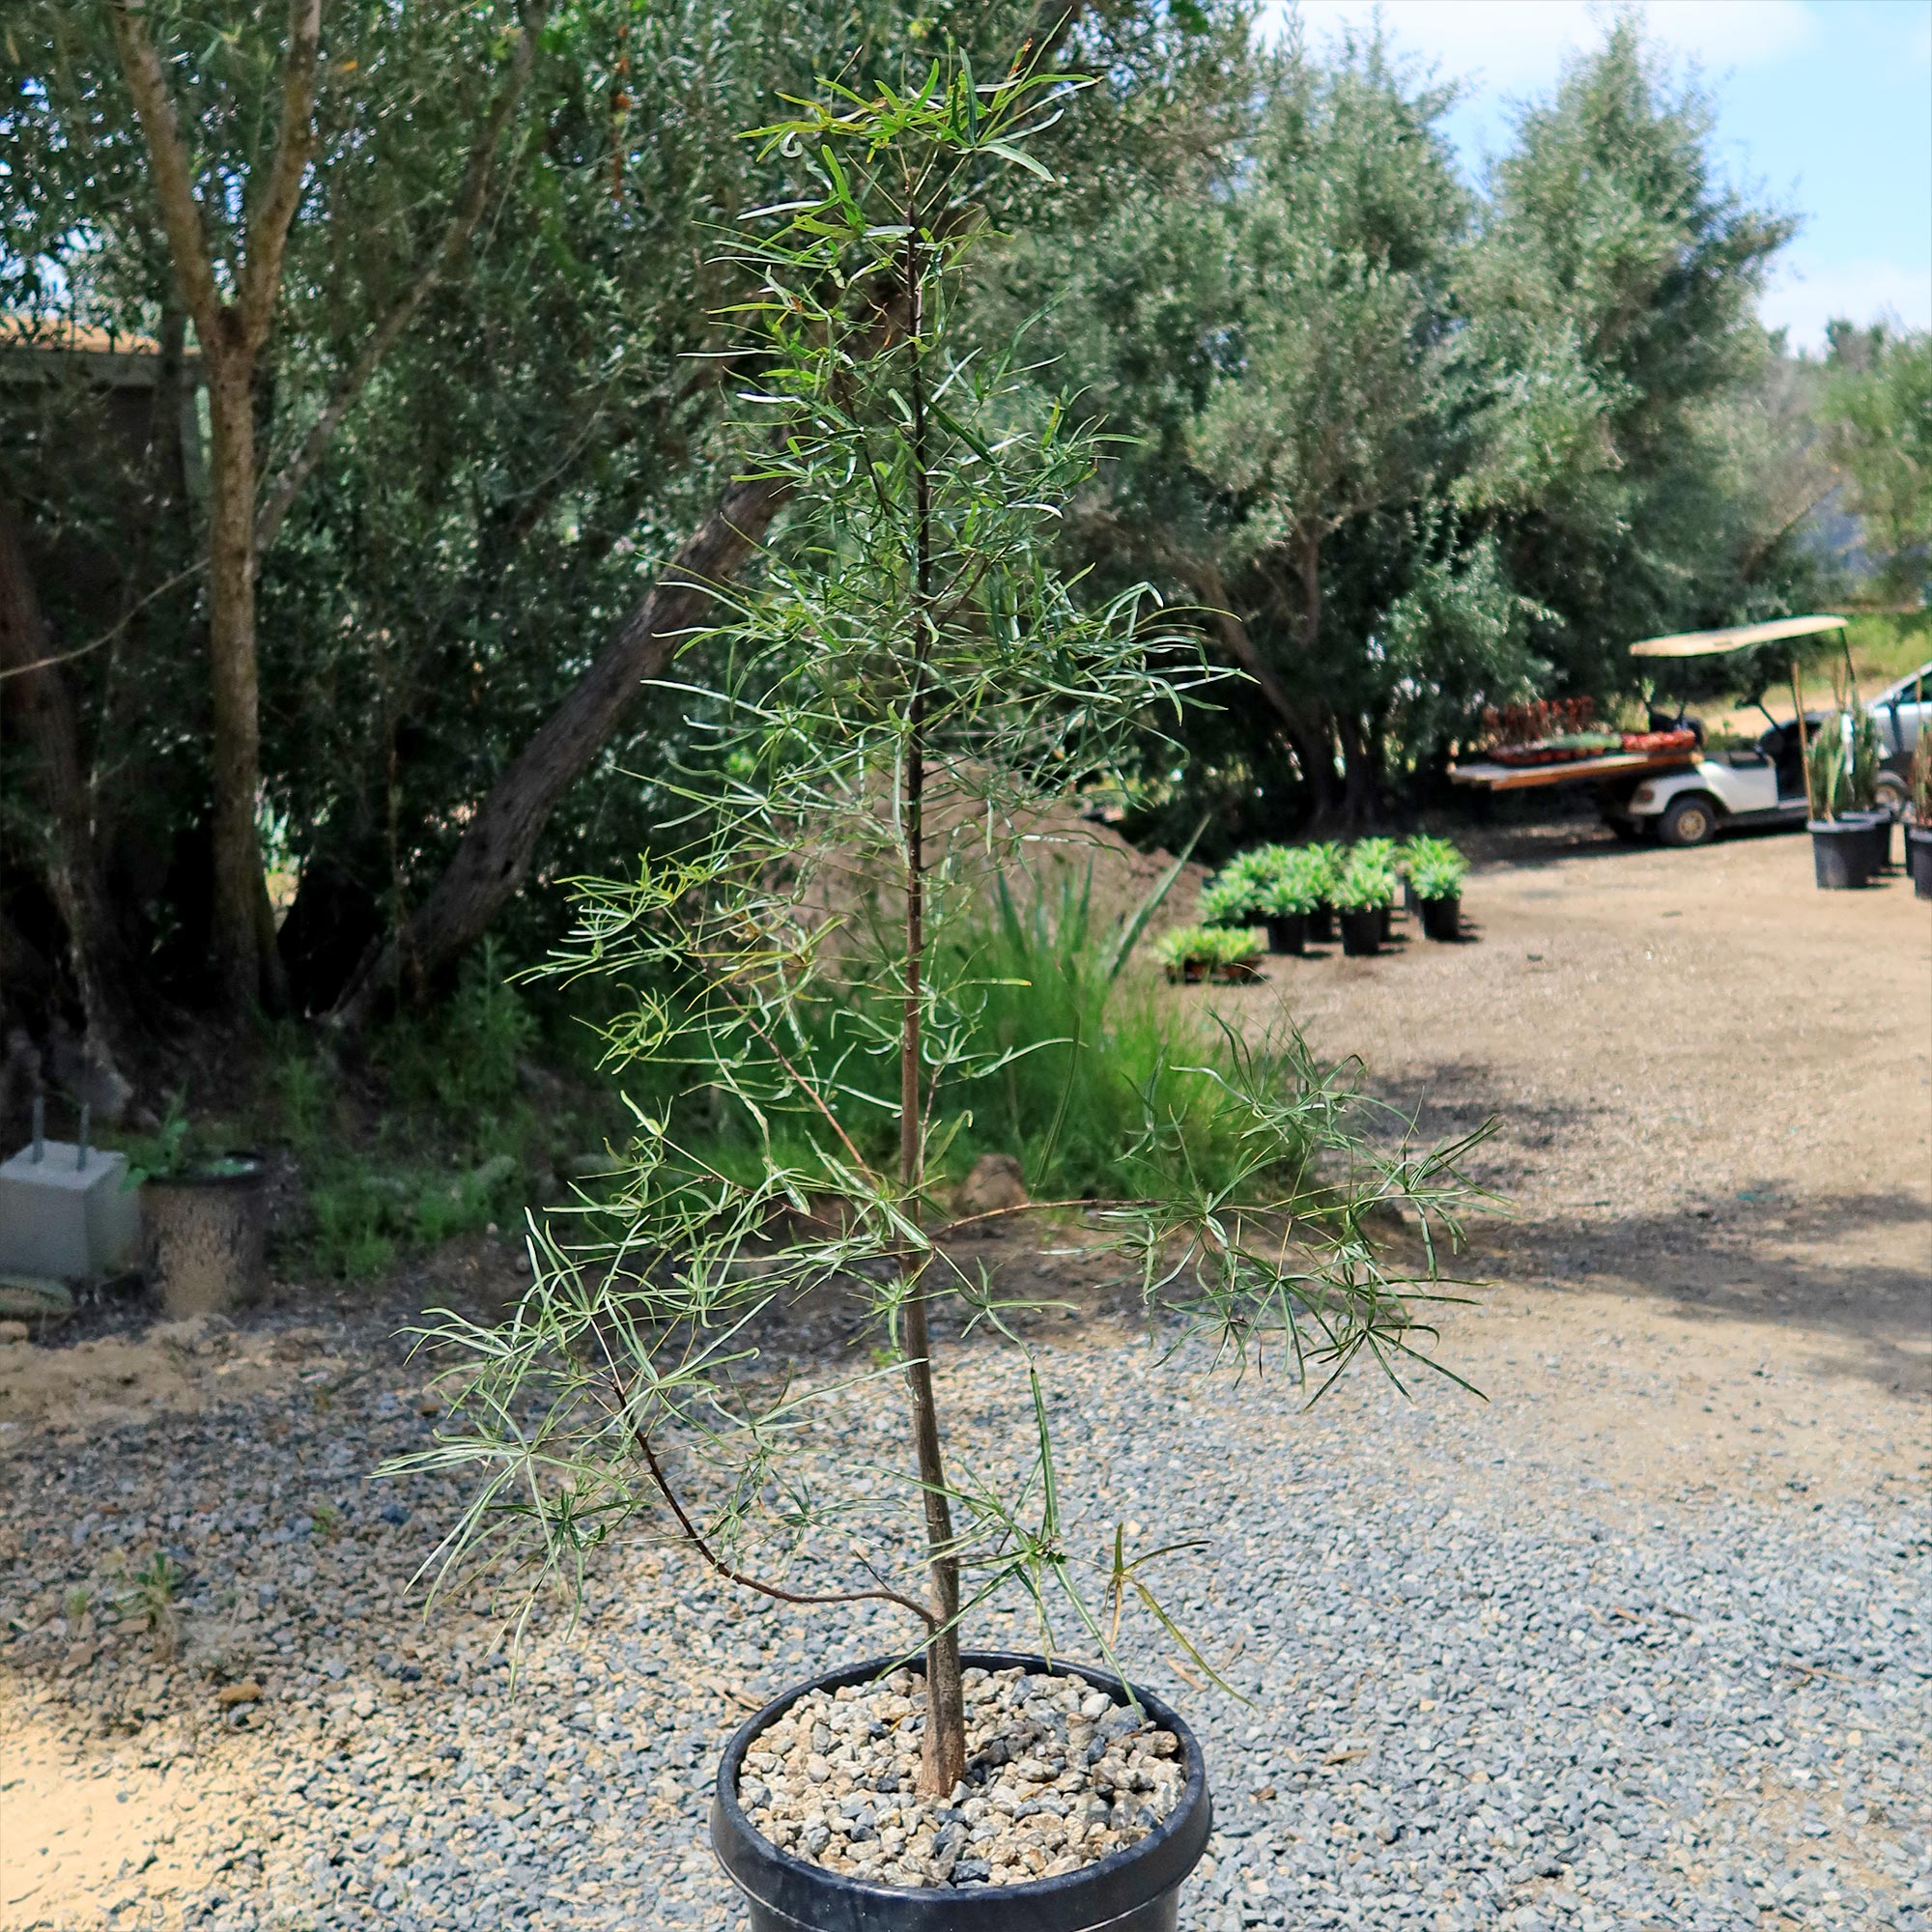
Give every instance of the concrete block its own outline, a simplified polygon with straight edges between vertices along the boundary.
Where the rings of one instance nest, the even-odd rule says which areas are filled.
[[[141,1239],[138,1193],[127,1185],[127,1155],[48,1139],[37,1151],[31,1144],[0,1166],[0,1272],[75,1280],[107,1276],[134,1264]]]

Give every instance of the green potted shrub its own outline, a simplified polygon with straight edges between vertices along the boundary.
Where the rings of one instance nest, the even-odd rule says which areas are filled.
[[[1254,928],[1218,927],[1208,929],[1208,963],[1210,977],[1219,982],[1231,984],[1257,983],[1262,977],[1258,962],[1265,948],[1265,934]]]
[[[1305,848],[1280,848],[1280,858],[1262,895],[1259,908],[1267,931],[1270,952],[1295,956],[1304,952],[1311,919],[1321,902],[1326,880],[1323,868]]]
[[[1196,983],[1208,978],[1215,957],[1220,928],[1190,924],[1170,929],[1154,942],[1153,952],[1164,966],[1168,980],[1176,983]]]
[[[1117,1660],[1137,1620],[1211,1669],[1159,1596],[1158,1553],[1134,1548],[1135,1531],[1065,1517],[1042,1365],[1030,1353],[1024,1286],[986,1280],[948,1206],[935,1092],[998,1070],[1003,1055],[978,1033],[970,951],[948,942],[972,898],[959,885],[962,854],[1015,859],[1040,809],[1119,763],[1196,674],[1145,591],[1086,609],[1050,566],[1059,511],[1094,474],[1095,444],[1073,412],[1041,404],[1033,359],[954,349],[950,304],[992,171],[1024,162],[1027,130],[1057,111],[1065,83],[1010,76],[988,88],[938,62],[915,92],[845,93],[759,131],[809,176],[743,250],[758,273],[760,468],[787,483],[791,525],[726,625],[728,684],[711,696],[716,764],[686,775],[688,842],[617,880],[579,882],[579,922],[555,970],[615,979],[607,1039],[648,1101],[607,1212],[532,1234],[537,1276],[510,1321],[492,1330],[452,1315],[424,1337],[448,1361],[451,1401],[431,1448],[395,1465],[474,1477],[440,1574],[466,1595],[481,1575],[572,1594],[606,1546],[641,1533],[768,1606],[864,1605],[877,1630],[869,1659],[790,1685],[729,1738],[713,1785],[712,1842],[757,1932],[1163,1931],[1211,1827],[1205,1760],[1181,1715],[1130,1683]],[[1152,1097],[1110,1200],[1029,1204],[1084,1219],[1096,1255],[1118,1255],[1160,1323],[1191,1322],[1213,1360],[1323,1378],[1355,1357],[1419,1360],[1411,1306],[1435,1279],[1432,1242],[1406,1272],[1378,1248],[1379,1203],[1434,1227],[1466,1191],[1455,1156],[1376,1143],[1298,1045],[1288,1055],[1230,1054],[1215,1082],[1237,1169],[1204,1184]],[[1036,1427],[1020,1459],[962,1472],[964,1423],[945,1435],[946,1334],[972,1330],[1008,1357]],[[838,1302],[872,1348],[855,1370],[757,1359],[756,1319],[804,1295]],[[817,1723],[867,1762],[863,1829],[810,1776]],[[972,1842],[958,1811],[1009,1775],[1066,1805],[1056,1834],[981,1806]],[[972,1624],[1002,1598],[1031,1606],[1043,1631],[1038,1654],[975,1652]],[[878,1024],[849,1045],[814,1046],[813,1011],[858,982]],[[725,1094],[753,1153],[728,1173],[690,1139]],[[853,1098],[854,1050],[895,1071],[890,1106]],[[838,916],[839,881],[867,880],[863,918]],[[1067,1662],[1063,1629],[1097,1661]]]
[[[1861,708],[1845,707],[1826,716],[1809,743],[1807,757],[1813,818],[1807,822],[1813,845],[1815,881],[1821,890],[1861,889],[1889,851],[1889,814],[1880,835],[1871,814],[1876,793],[1878,748],[1874,723]]]
[[[1260,904],[1270,867],[1265,854],[1269,848],[1256,848],[1239,854],[1203,886],[1197,902],[1201,923],[1208,926],[1248,926],[1259,914]]]
[[[1350,956],[1371,956],[1378,952],[1384,936],[1387,914],[1395,894],[1395,878],[1392,868],[1373,854],[1360,857],[1352,856],[1343,869],[1335,896],[1344,952]]]
[[[1399,878],[1398,848],[1395,839],[1384,837],[1372,837],[1356,840],[1348,847],[1345,864],[1358,864],[1386,873],[1390,881],[1390,897],[1382,909],[1380,937],[1383,944],[1391,939],[1395,891]]]
[[[1300,849],[1310,869],[1310,878],[1317,895],[1316,902],[1307,917],[1306,935],[1309,940],[1321,943],[1332,942],[1336,936],[1337,896],[1344,866],[1344,848],[1336,841],[1310,842]]]
[[[1404,879],[1428,939],[1450,942],[1460,936],[1460,907],[1463,884],[1468,870],[1467,860],[1450,840],[1420,835],[1406,841],[1400,856]]]
[[[265,1160],[254,1152],[213,1149],[175,1097],[156,1130],[128,1144],[128,1184],[140,1190],[145,1272],[171,1317],[226,1312],[258,1298],[264,1274],[268,1214]]]

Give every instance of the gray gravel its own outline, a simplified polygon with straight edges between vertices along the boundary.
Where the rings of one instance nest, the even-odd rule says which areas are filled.
[[[1180,1914],[1191,1932],[1269,1926],[1690,1928],[1932,1924],[1927,1520],[1923,1494],[1634,1502],[1578,1464],[1519,1482],[1482,1406],[1444,1389],[1412,1405],[1362,1383],[1305,1416],[1290,1393],[1152,1371],[1132,1341],[1099,1331],[1043,1353],[1060,1430],[1063,1499],[1092,1548],[1118,1515],[1141,1525],[1145,1544],[1205,1529],[1213,1547],[1168,1559],[1157,1573],[1167,1600],[1250,1703],[1185,1681],[1171,1644],[1140,1633],[1143,1680],[1188,1712],[1208,1750],[1219,1828]],[[188,1877],[124,1872],[95,1901],[113,1925],[315,1932],[740,1925],[703,1838],[708,1785],[723,1736],[767,1694],[800,1676],[901,1640],[848,1611],[804,1621],[710,1587],[697,1573],[637,1548],[600,1566],[583,1620],[534,1632],[514,1690],[487,1621],[459,1609],[422,1626],[406,1586],[455,1499],[453,1489],[369,1487],[362,1472],[429,1431],[386,1321],[368,1316],[347,1330],[255,1323],[282,1335],[283,1386],[228,1402],[215,1372],[245,1338],[215,1332],[200,1346],[214,1400],[198,1420],[159,1419],[60,1447],[27,1431],[0,1435],[5,1677],[77,1755],[130,1791],[162,1775],[235,1796],[181,1828]],[[958,1437],[993,1459],[1027,1440],[1027,1390],[990,1351],[972,1348],[945,1368]],[[156,1546],[187,1566],[175,1655],[133,1621],[64,1614],[75,1584],[102,1599]],[[68,1909],[0,1922],[71,1929],[91,1920]],[[988,1640],[1025,1635],[995,1619]]]

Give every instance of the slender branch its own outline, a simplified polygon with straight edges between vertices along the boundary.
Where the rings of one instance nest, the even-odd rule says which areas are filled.
[[[799,1072],[771,1035],[758,1021],[748,1007],[721,978],[712,981],[815,1107],[831,1126],[847,1151],[858,1171],[875,1180],[876,1176],[813,1083]]]
[[[226,346],[219,328],[224,304],[214,275],[213,262],[193,184],[191,168],[158,56],[140,15],[138,0],[111,0],[110,17],[121,67],[142,128],[153,170],[156,199],[175,271],[206,355],[218,355]]]
[[[889,1588],[838,1593],[795,1593],[737,1570],[718,1555],[693,1521],[664,1474],[647,1433],[638,1430],[637,1439],[654,1483],[674,1515],[686,1538],[697,1554],[724,1579],[771,1599],[797,1605],[828,1605],[871,1601],[887,1602],[912,1612],[931,1631],[939,1621],[929,1608]]]
[[[238,282],[237,302],[244,344],[252,354],[267,339],[280,288],[286,244],[315,141],[314,110],[323,0],[289,0],[289,47],[283,66],[281,116],[268,186],[244,232],[244,257]]]
[[[266,551],[334,433],[395,342],[400,338],[430,293],[464,254],[483,213],[501,134],[526,86],[533,64],[540,8],[535,18],[517,30],[510,73],[472,140],[460,191],[440,240],[403,294],[375,326],[356,359],[342,376],[300,445],[265,495],[256,525],[257,548]]]

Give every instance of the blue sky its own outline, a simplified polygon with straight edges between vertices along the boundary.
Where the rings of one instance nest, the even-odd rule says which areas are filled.
[[[1843,314],[1863,323],[1884,315],[1920,328],[1932,326],[1932,0],[1645,0],[1641,7],[1657,40],[1686,68],[1694,67],[1718,106],[1719,156],[1735,181],[1758,185],[1804,222],[1764,299],[1765,320],[1787,328],[1795,346],[1817,349],[1828,317]],[[1567,55],[1599,41],[1612,11],[1585,0],[1383,0],[1380,11],[1395,43],[1468,84],[1449,126],[1471,168],[1508,141],[1511,101],[1548,96]],[[1376,11],[1373,0],[1300,0],[1304,27],[1318,43],[1349,25],[1366,26]]]

